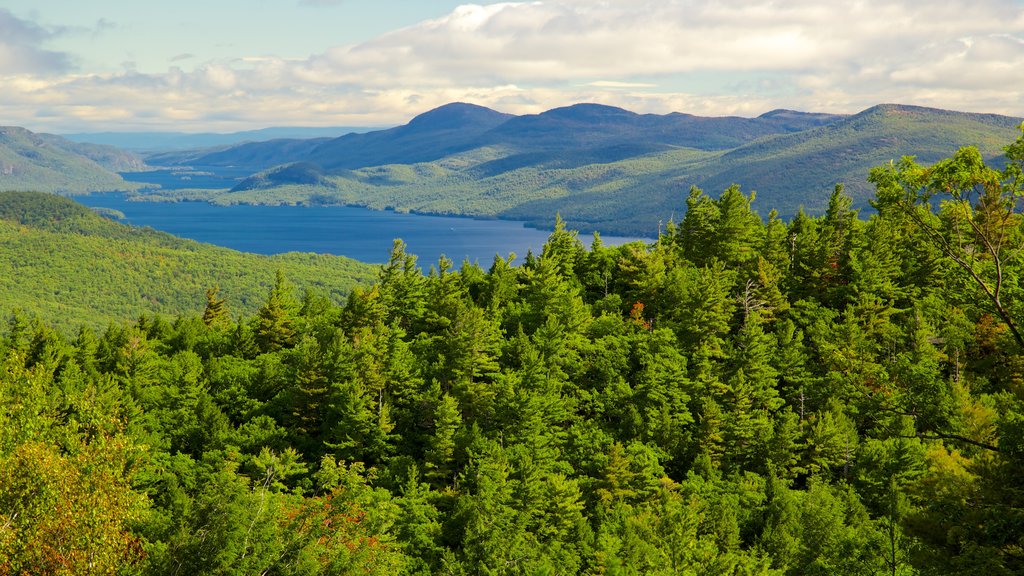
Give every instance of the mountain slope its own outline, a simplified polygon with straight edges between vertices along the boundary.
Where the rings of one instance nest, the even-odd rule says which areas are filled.
[[[745,190],[758,192],[755,206],[763,215],[773,208],[784,217],[791,217],[802,207],[813,213],[823,213],[830,192],[837,183],[843,183],[857,208],[866,209],[874,189],[867,181],[870,168],[910,155],[927,164],[952,154],[961,146],[976,145],[988,159],[999,157],[1003,147],[1019,136],[1020,119],[1003,116],[965,113],[910,106],[888,104],[876,106],[841,121],[795,133],[764,138],[723,153],[710,154],[697,161],[685,163],[668,154],[660,165],[652,160],[648,168],[632,170],[625,166],[604,166],[605,172],[612,175],[558,198],[521,203],[500,213],[504,217],[542,222],[545,215],[557,210],[568,220],[581,226],[620,231],[654,230],[658,221],[684,210],[683,200],[690,186],[699,186],[715,197],[731,184],[740,184]]]
[[[164,166],[180,166],[184,165],[246,167],[255,171],[305,159],[321,144],[329,142],[330,138],[314,138],[312,139],[277,139],[260,142],[251,142],[211,149],[193,150],[165,153],[147,156],[147,162]]]
[[[1018,135],[1021,119],[989,114],[972,114],[905,105],[883,104],[868,109],[837,123],[798,133],[762,140],[730,151],[708,167],[704,181],[709,190],[719,190],[733,183],[741,183],[767,198],[784,199],[787,213],[800,204],[818,213],[824,209],[828,191],[837,182],[844,183],[857,204],[863,207],[874,191],[866,179],[870,168],[907,155],[916,157],[920,163],[929,164],[948,156],[962,146],[977,146],[987,158],[1000,157],[1003,148]]]
[[[93,191],[136,190],[140,186],[126,181],[114,171],[140,170],[144,164],[139,157],[105,146],[75,143],[53,135],[35,133],[19,127],[0,127],[0,190],[37,190],[66,193],[83,193]]]
[[[68,199],[44,193],[0,192],[0,315],[16,307],[70,330],[79,322],[98,326],[153,314],[176,315],[203,311],[205,290],[220,285],[233,314],[252,314],[265,300],[277,270],[301,288],[312,288],[340,302],[353,287],[370,282],[375,276],[377,267],[342,257],[294,253],[271,256],[248,254],[186,240],[149,229],[134,228],[113,222]]]
[[[105,169],[114,172],[134,172],[143,170],[147,168],[146,164],[138,154],[109,145],[76,142],[51,134],[37,134],[39,138],[51,145],[73,154],[82,156],[95,162]]]

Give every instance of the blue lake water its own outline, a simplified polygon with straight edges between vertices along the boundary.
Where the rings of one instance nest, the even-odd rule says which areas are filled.
[[[270,254],[296,251],[343,255],[366,262],[379,263],[386,261],[394,238],[401,238],[407,244],[407,252],[417,255],[421,266],[428,267],[444,254],[458,265],[465,259],[489,268],[496,254],[505,257],[514,252],[520,262],[529,250],[539,253],[550,232],[525,227],[521,222],[419,215],[341,206],[313,207],[289,206],[220,206],[197,202],[162,203],[128,201],[121,192],[74,197],[82,205],[115,209],[124,213],[128,224],[146,226],[182,237],[247,252]],[[604,244],[617,245],[638,239],[601,235]],[[588,234],[580,238],[588,247],[591,241]]]

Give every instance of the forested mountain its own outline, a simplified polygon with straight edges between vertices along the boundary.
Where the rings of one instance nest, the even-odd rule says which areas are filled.
[[[143,169],[144,163],[140,156],[108,146],[76,143],[53,135],[32,133],[22,127],[0,127],[0,191],[13,190],[34,190],[67,193],[84,193],[93,191],[132,190],[140,188],[138,184],[127,182],[116,173]]]
[[[186,152],[158,154],[150,157],[153,163],[161,165],[244,166],[256,171],[263,170],[288,162],[301,161],[312,162],[325,169],[345,169],[386,164],[405,164],[436,160],[450,154],[467,149],[480,135],[501,124],[513,116],[470,104],[453,103],[422,114],[405,125],[389,129],[364,133],[350,133],[335,139],[290,140],[284,139],[248,143],[205,154]]]
[[[567,152],[575,150],[624,146],[648,147],[653,151],[679,146],[704,150],[719,150],[730,149],[764,136],[795,132],[836,121],[843,116],[778,110],[753,118],[729,117],[701,117],[687,114],[671,113],[666,115],[640,114],[614,107],[594,104],[578,104],[551,110],[540,114],[515,117],[486,133],[476,145],[505,146],[520,152],[534,152],[544,150]]]
[[[246,166],[256,171],[295,161],[310,161],[328,170],[362,168],[392,164],[413,164],[432,161],[471,150],[499,148],[502,155],[543,154],[537,160],[557,160],[559,156],[583,150],[612,148],[634,155],[681,146],[703,150],[730,149],[763,136],[795,132],[833,122],[843,116],[777,110],[754,119],[734,117],[700,117],[677,113],[663,115],[639,114],[615,107],[592,104],[579,104],[532,115],[516,116],[465,103],[452,103],[421,114],[403,126],[360,134],[353,133],[334,139],[314,139],[303,143],[286,139],[248,143],[208,153],[181,152],[152,155],[149,160],[158,165]]]
[[[978,150],[967,148],[926,168],[909,160],[872,170],[876,212],[860,215],[839,186],[821,216],[759,217],[752,197],[732,186],[714,197],[692,188],[684,216],[651,243],[606,247],[596,237],[589,249],[559,221],[543,250],[517,267],[498,257],[488,269],[440,261],[425,273],[399,242],[372,286],[354,290],[342,306],[300,291],[279,274],[253,315],[234,315],[215,292],[203,307],[172,321],[151,318],[70,335],[13,314],[0,344],[0,574],[466,574],[1012,575],[1024,572],[1024,294],[1018,280],[1024,272],[1024,136],[1008,148],[1006,169],[989,168]],[[26,225],[76,226],[74,205],[61,204],[43,218],[20,208],[12,212]]]
[[[510,116],[466,104],[453,104],[417,117],[410,124],[385,131],[349,135],[335,140],[266,142],[236,147],[208,155],[177,158],[201,165],[243,165],[259,172],[257,177],[230,191],[190,191],[189,197],[224,203],[342,203],[443,214],[459,214],[524,220],[535,226],[550,226],[550,214],[560,213],[576,227],[606,232],[649,236],[676,211],[690,186],[697,185],[715,191],[740,182],[787,219],[803,207],[815,215],[824,212],[829,192],[837,182],[844,182],[856,208],[867,208],[872,188],[866,180],[868,168],[910,155],[928,163],[951,154],[962,145],[977,145],[987,159],[998,157],[1001,144],[1014,138],[1021,119],[896,105],[880,105],[850,117],[777,110],[755,118],[704,118],[681,114],[643,115],[607,106],[580,104],[533,115]],[[300,163],[301,169],[287,170],[290,162]],[[158,161],[175,161],[173,156],[163,156]]]
[[[229,308],[236,314],[254,313],[279,269],[302,287],[314,290],[340,303],[355,286],[366,284],[374,274],[371,266],[341,257],[309,254],[253,255],[186,240],[149,229],[132,228],[109,220],[68,199],[44,193],[0,192],[0,306],[7,314],[13,307],[63,329],[76,330],[82,323],[97,329],[129,318],[182,315],[203,305],[205,289],[221,286]]]

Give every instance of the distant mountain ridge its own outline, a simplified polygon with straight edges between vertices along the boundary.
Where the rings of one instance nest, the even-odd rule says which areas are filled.
[[[241,144],[203,154],[194,151],[153,155],[148,160],[159,165],[244,166],[258,172],[286,162],[310,161],[327,170],[354,169],[391,164],[411,164],[431,161],[470,150],[493,147],[517,154],[615,147],[621,150],[639,150],[645,153],[681,146],[705,150],[730,149],[760,137],[799,131],[836,121],[844,116],[786,111],[771,112],[756,118],[726,117],[702,117],[678,113],[662,115],[640,114],[616,107],[586,103],[557,108],[538,114],[518,116],[498,112],[478,105],[456,102],[423,113],[404,125],[381,131],[347,134],[338,138],[305,140],[281,139]]]
[[[683,211],[686,192],[694,184],[715,195],[734,183],[758,194],[755,208],[765,214],[772,209],[789,218],[802,207],[813,213],[821,212],[834,185],[843,182],[859,208],[866,208],[873,191],[866,179],[870,168],[909,154],[928,164],[967,145],[977,145],[986,157],[993,158],[1019,134],[1020,118],[988,114],[977,114],[885,103],[852,115],[810,113],[779,109],[754,117],[703,117],[680,113],[642,114],[599,104],[577,104],[517,117],[467,103],[452,103],[422,114],[405,125],[386,130],[306,141],[280,140],[236,146],[205,155],[163,155],[161,161],[218,166],[243,166],[257,174],[228,193],[209,193],[207,200],[226,203],[341,203],[433,213],[497,217],[524,220],[537,226],[549,226],[556,212],[576,227],[614,233],[648,235],[656,231],[657,223]]]
[[[271,127],[253,130],[225,133],[197,133],[154,131],[130,132],[86,132],[62,134],[63,138],[76,142],[107,145],[136,152],[155,153],[179,150],[222,148],[247,142],[264,141],[275,139],[292,139],[331,138],[350,133],[368,132],[382,129],[373,127]]]

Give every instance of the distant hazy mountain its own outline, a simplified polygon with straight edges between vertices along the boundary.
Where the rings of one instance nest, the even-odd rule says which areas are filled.
[[[20,127],[0,127],[0,190],[30,190],[69,193],[82,193],[91,191],[128,190],[137,189],[138,185],[126,181],[115,172],[135,171],[144,168],[144,163],[138,155],[109,146],[77,143],[50,134],[37,134]]]
[[[456,103],[425,113],[402,127],[328,140],[274,141],[234,147],[190,159],[199,164],[246,166],[258,174],[214,201],[272,203],[348,203],[435,213],[498,216],[549,226],[556,211],[576,227],[626,234],[654,234],[659,221],[683,214],[686,191],[695,184],[715,196],[733,183],[757,192],[756,208],[765,214],[772,208],[789,218],[801,207],[820,213],[835,183],[843,182],[859,207],[867,207],[872,191],[866,180],[870,168],[910,154],[927,163],[949,155],[961,146],[976,145],[991,159],[1019,134],[1020,118],[886,104],[849,116],[776,110],[755,118],[639,114],[605,105],[579,104],[534,115],[508,116],[482,107]],[[294,168],[274,164],[299,162]]]
[[[380,128],[366,127],[272,127],[263,129],[228,133],[141,132],[105,132],[64,134],[63,137],[71,141],[110,145],[129,150],[152,153],[165,151],[220,147],[225,147],[241,143],[283,139],[332,138],[346,134],[372,131]]]
[[[418,116],[405,125],[389,129],[363,133],[350,133],[334,139],[279,139],[262,142],[252,142],[210,151],[186,151],[148,156],[149,161],[160,165],[245,166],[257,172],[283,163],[297,161],[310,161],[326,169],[347,169],[394,163],[411,163],[435,160],[470,147],[480,135],[514,117],[484,107],[454,102]]]
[[[190,151],[149,156],[149,162],[162,165],[245,166],[256,171],[287,162],[309,161],[327,170],[352,169],[391,164],[411,164],[432,161],[469,150],[492,149],[501,162],[489,169],[553,160],[552,154],[583,162],[615,160],[682,146],[705,150],[730,149],[763,136],[794,132],[829,123],[843,117],[835,115],[777,111],[753,119],[734,117],[710,118],[674,113],[666,115],[638,114],[619,108],[594,104],[579,104],[534,115],[514,116],[472,104],[452,103],[419,115],[407,124],[387,130],[347,135],[338,138],[300,141],[283,139],[243,144],[211,151]],[[580,151],[590,151],[583,158],[577,157]]]
[[[418,116],[405,125],[387,130],[362,134],[352,134],[318,145],[307,159],[328,169],[349,169],[394,163],[407,164],[436,160],[457,152],[471,148],[480,136],[509,120],[514,116],[471,104],[453,103],[441,107]]]
[[[639,114],[619,108],[595,104],[578,104],[537,114],[515,117],[490,132],[481,140],[481,144],[503,145],[514,144],[519,148],[527,150],[551,150],[619,146],[626,144],[646,145],[663,149],[675,146],[682,146],[705,150],[729,149],[763,136],[798,131],[832,122],[842,117],[835,115],[777,111],[755,118],[727,117],[702,117],[678,113],[663,115]]]

